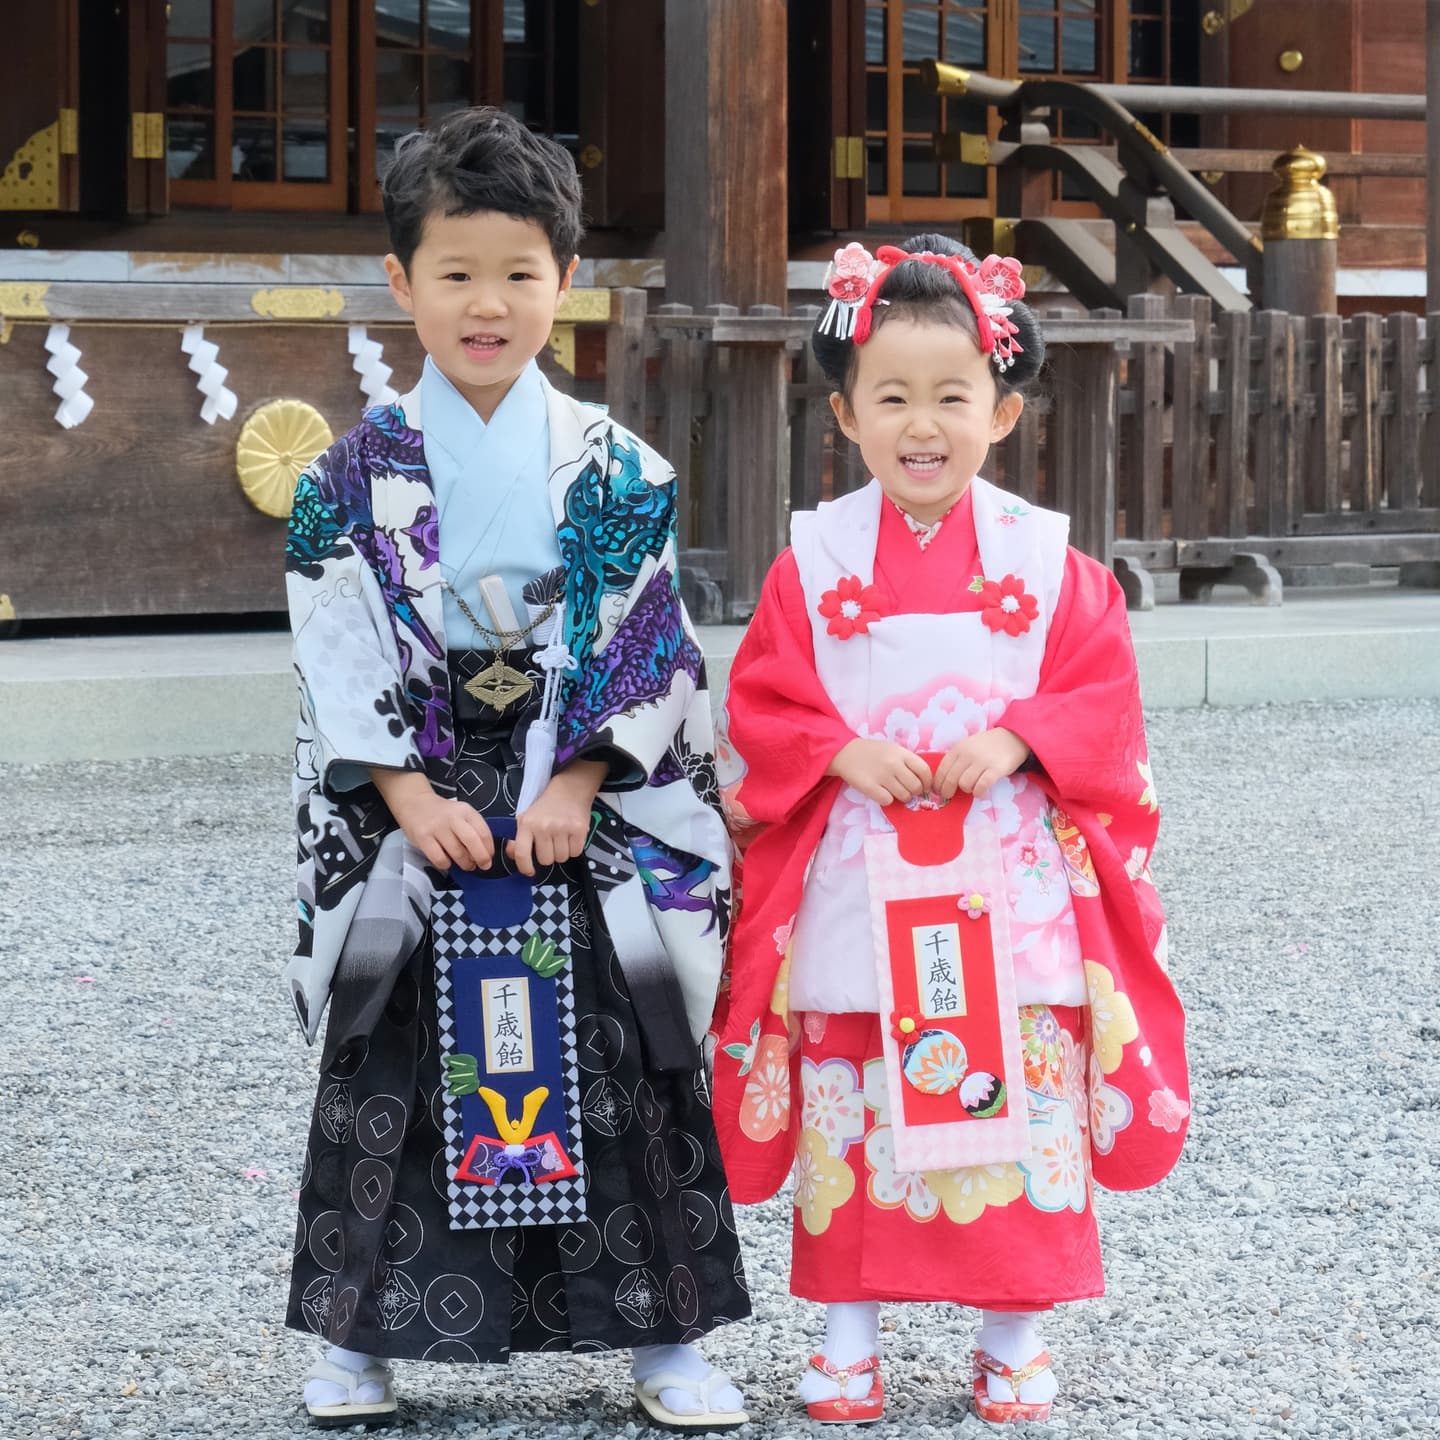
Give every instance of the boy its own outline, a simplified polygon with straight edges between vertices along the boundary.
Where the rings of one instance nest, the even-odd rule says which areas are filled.
[[[638,1401],[662,1423],[712,1428],[743,1423],[742,1396],[689,1342],[750,1310],[700,1059],[729,922],[730,858],[714,780],[711,721],[699,648],[677,595],[673,473],[654,452],[599,411],[553,391],[535,364],[578,260],[580,188],[568,153],[497,109],[465,110],[401,141],[384,183],[390,285],[428,352],[420,385],[392,407],[377,407],[300,476],[287,546],[287,578],[301,705],[297,750],[300,942],[286,973],[302,1026],[312,1040],[328,1000],[330,1016],[306,1159],[287,1323],[332,1342],[304,1390],[311,1417],[330,1424],[382,1419],[396,1409],[387,1358],[503,1362],[513,1350],[630,1348]]]

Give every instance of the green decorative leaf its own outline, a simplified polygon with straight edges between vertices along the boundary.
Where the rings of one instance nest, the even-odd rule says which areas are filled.
[[[738,1060],[744,1059],[749,1047],[742,1042],[735,1042],[723,1047],[724,1054],[732,1058]]]
[[[446,1088],[451,1095],[461,1096],[475,1094],[479,1089],[478,1062],[473,1055],[456,1053],[445,1057]]]
[[[569,956],[559,952],[554,943],[544,939],[539,934],[532,934],[523,943],[521,958],[524,964],[542,978],[552,978],[569,963]]]
[[[976,575],[972,580],[967,588],[972,593],[980,593],[984,588],[986,581],[984,575]]]

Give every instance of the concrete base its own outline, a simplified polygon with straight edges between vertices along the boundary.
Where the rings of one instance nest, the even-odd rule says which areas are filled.
[[[282,754],[290,748],[296,702],[287,635],[277,633],[219,634],[16,640],[0,643],[0,763],[39,763],[252,752]],[[1308,598],[1293,595],[1282,608],[1263,608],[1246,602],[1164,607],[1131,616],[1145,704],[1153,709],[1331,700],[1440,697],[1440,594],[1404,591]],[[712,694],[722,697],[742,628],[701,627]]]
[[[1298,589],[1320,589],[1365,588],[1372,584],[1372,567],[1364,563],[1338,562],[1333,564],[1288,566],[1280,565],[1276,567],[1288,594]]]

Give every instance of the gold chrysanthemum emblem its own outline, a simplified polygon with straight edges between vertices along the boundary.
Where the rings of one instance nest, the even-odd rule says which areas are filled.
[[[333,442],[333,433],[320,412],[308,403],[294,399],[278,399],[261,406],[244,423],[236,446],[236,470],[241,488],[252,504],[261,512],[281,519],[289,517],[296,483],[303,469]]]

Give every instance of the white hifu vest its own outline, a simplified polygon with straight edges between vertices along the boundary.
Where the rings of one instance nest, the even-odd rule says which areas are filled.
[[[1069,518],[1022,503],[979,478],[972,481],[973,511],[980,561],[986,580],[1016,576],[1039,602],[1039,614],[1024,633],[1014,636],[987,628],[980,612],[886,615],[844,641],[829,633],[821,598],[846,577],[872,584],[883,497],[879,482],[792,518],[792,545],[811,623],[817,675],[846,724],[860,737],[889,739],[917,751],[944,751],[966,736],[1001,725],[1008,702],[1034,695],[1065,569]],[[835,1013],[879,1010],[863,849],[864,835],[892,830],[883,809],[847,787],[840,792],[814,857],[793,932],[789,997],[792,1009]],[[972,811],[966,827],[994,819],[1004,865],[1019,1003],[1083,1004],[1084,975],[1062,858],[1050,826],[1048,801],[1038,786],[1019,774],[998,784]]]

